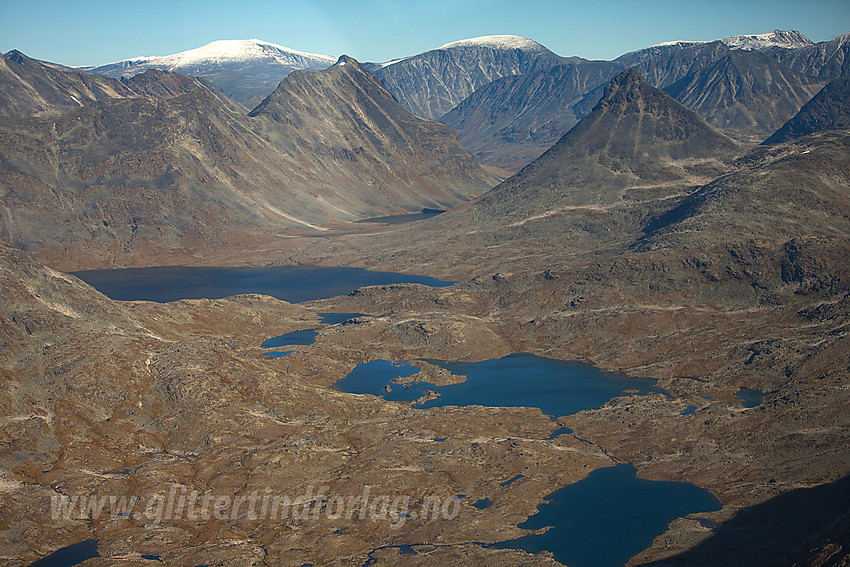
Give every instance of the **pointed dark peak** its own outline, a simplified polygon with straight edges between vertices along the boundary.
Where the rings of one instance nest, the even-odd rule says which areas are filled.
[[[644,81],[640,75],[633,67],[622,72],[611,80],[605,87],[602,98],[599,102],[597,106],[604,108],[609,107],[625,107],[637,103],[641,100],[661,96],[667,96],[663,92],[653,87]]]
[[[633,68],[619,74],[606,85],[602,99],[590,114],[562,138],[559,144],[566,145],[582,152],[600,151],[630,159],[647,153],[649,147],[662,146],[675,157],[696,156],[701,152],[733,147],[734,143],[708,124],[694,112],[681,104],[665,92],[646,83]]]
[[[5,54],[5,59],[21,64],[25,64],[32,60],[24,54],[18,50],[11,50]]]
[[[365,70],[358,61],[348,55],[342,55],[333,66],[317,71],[294,71],[281,81],[277,88],[249,113],[252,118],[262,114],[278,114],[280,104],[293,97],[300,98],[310,93],[322,92],[326,93],[335,92],[340,93],[354,85],[373,87],[384,89],[373,75]]]
[[[718,164],[738,151],[736,143],[713,128],[696,114],[662,91],[646,83],[633,68],[620,73],[606,85],[603,97],[590,114],[562,137],[553,147],[514,176],[481,199],[498,211],[508,210],[498,203],[509,203],[508,209],[523,206],[530,210],[541,208],[551,209],[551,203],[591,204],[620,202],[626,187],[648,183],[664,184],[669,187],[686,186],[696,178],[708,180],[724,168]]]
[[[338,59],[334,66],[344,66],[350,64],[360,66],[359,62],[353,58],[347,55],[343,54]]]
[[[622,72],[611,80],[605,87],[602,100],[609,104],[614,103],[618,100],[628,96],[638,90],[643,81],[640,75],[633,67]]]
[[[605,87],[602,98],[594,109],[592,114],[611,113],[622,115],[636,114],[660,117],[675,114],[694,114],[689,110],[682,106],[662,90],[656,88],[645,82],[635,69],[631,68],[614,77]]]
[[[642,81],[640,74],[633,68],[625,70],[613,78],[608,84],[609,88],[630,88],[639,85]]]
[[[374,76],[358,61],[352,57],[343,54],[338,59],[336,63],[328,68],[312,72],[308,71],[302,72],[319,77],[326,77],[330,75],[339,76],[352,76],[356,75],[361,77],[361,79],[371,80]]]

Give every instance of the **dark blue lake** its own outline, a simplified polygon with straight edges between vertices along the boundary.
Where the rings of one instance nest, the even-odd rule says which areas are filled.
[[[752,408],[757,407],[761,404],[766,393],[761,391],[744,387],[741,387],[734,397],[741,402],[742,406],[746,408]]]
[[[378,360],[359,365],[347,375],[334,384],[342,392],[377,395],[391,401],[415,401],[429,390],[438,392],[440,397],[425,402],[416,407],[430,407],[478,405],[497,407],[537,407],[550,416],[570,415],[582,410],[599,408],[612,398],[631,392],[643,395],[652,392],[665,393],[655,385],[655,380],[646,378],[631,378],[624,375],[602,371],[588,364],[550,359],[528,354],[512,354],[502,358],[470,363],[457,362],[427,361],[458,375],[465,375],[468,379],[463,383],[440,387],[423,381],[405,385],[391,383],[394,378],[414,375],[420,369],[410,364]]]
[[[254,293],[268,295],[291,302],[300,302],[348,294],[359,287],[400,283],[416,283],[437,287],[445,287],[453,283],[429,277],[389,272],[378,272],[358,268],[305,266],[248,267],[238,268],[168,266],[160,267],[81,271],[72,273],[114,300],[144,300],[160,302],[202,298],[216,299],[239,294]]]
[[[647,548],[655,537],[664,532],[671,521],[688,514],[720,510],[721,504],[711,493],[690,483],[652,481],[638,478],[632,464],[620,464],[615,466],[594,470],[583,480],[555,491],[546,497],[546,502],[538,507],[538,512],[518,527],[534,530],[552,526],[545,534],[530,535],[492,545],[498,548],[521,549],[531,553],[547,550],[552,552],[558,561],[572,567],[621,567],[634,555]]]
[[[91,539],[64,547],[45,557],[29,565],[29,567],[71,567],[81,563],[91,558],[99,557],[97,546],[98,540]]]
[[[319,329],[315,328],[294,331],[265,340],[261,344],[261,348],[277,348],[285,346],[308,345],[312,344],[315,340]]]
[[[399,215],[394,215],[368,218],[354,221],[356,223],[380,223],[392,225],[403,224],[419,220],[423,220],[443,213],[446,210],[424,208],[420,213],[414,213]]]

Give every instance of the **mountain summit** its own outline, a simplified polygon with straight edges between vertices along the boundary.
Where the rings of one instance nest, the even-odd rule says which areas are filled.
[[[815,45],[811,40],[796,30],[775,30],[767,33],[733,36],[715,40],[704,41],[694,40],[678,40],[666,41],[641,49],[620,56],[615,60],[630,66],[642,63],[660,55],[669,55],[683,49],[698,47],[715,43],[719,43],[732,50],[753,51],[767,51],[777,49],[781,51],[790,51]]]
[[[773,47],[778,47],[788,49],[794,49],[813,45],[813,42],[803,34],[795,30],[775,30],[769,33],[734,36],[721,39],[721,41],[733,49],[744,50],[760,50]]]
[[[646,83],[633,68],[619,74],[606,85],[601,99],[590,114],[569,131],[549,150],[519,173],[480,198],[479,202],[489,202],[496,206],[495,215],[522,208],[535,207],[550,207],[554,204],[575,206],[604,205],[615,203],[623,199],[629,187],[660,183],[670,187],[692,183],[699,177],[712,174],[709,162],[734,150],[736,146],[734,142],[714,129],[695,113],[682,105],[664,92]]]
[[[250,106],[256,95],[266,96],[275,89],[281,80],[294,70],[319,70],[334,64],[335,58],[327,55],[307,53],[257,39],[242,40],[217,40],[198,48],[163,56],[137,57],[104,65],[84,68],[93,72],[117,78],[130,77],[149,69],[160,69],[205,78],[231,97]]]
[[[529,51],[549,51],[544,46],[533,40],[521,36],[511,35],[491,35],[489,36],[483,36],[456,41],[448,43],[438,48],[442,50],[448,49],[468,47],[480,47],[503,50],[518,49]]]
[[[417,211],[424,207],[441,208],[455,205],[481,193],[487,185],[484,174],[473,157],[459,146],[455,133],[445,125],[416,117],[399,105],[376,78],[351,57],[342,55],[333,66],[318,72],[294,72],[248,116],[267,123],[265,127],[284,153],[312,166],[313,175],[322,170],[324,182],[309,184],[310,189],[338,209],[374,216],[388,210],[398,212]],[[363,192],[350,191],[355,186],[363,187]]]

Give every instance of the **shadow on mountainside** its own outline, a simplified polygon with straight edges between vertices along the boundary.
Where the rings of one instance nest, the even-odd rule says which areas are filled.
[[[797,489],[750,508],[744,509],[719,527],[714,535],[692,549],[672,557],[646,564],[655,567],[681,566],[720,566],[743,565],[753,566],[802,565],[833,566],[846,565],[850,557],[850,474],[832,483],[805,489]]]

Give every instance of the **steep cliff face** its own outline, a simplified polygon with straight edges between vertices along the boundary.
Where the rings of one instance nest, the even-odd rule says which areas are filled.
[[[771,56],[798,72],[813,76],[826,81],[833,79],[850,77],[850,32],[830,40],[792,50],[773,49],[766,52]]]
[[[423,118],[438,119],[482,86],[504,76],[524,74],[536,69],[553,66],[565,60],[532,40],[515,36],[488,36],[447,44],[437,49],[390,63],[373,71],[403,107]]]
[[[689,75],[694,74],[712,65],[733,52],[728,46],[719,41],[709,43],[680,46],[665,50],[656,56],[633,66],[648,83],[658,88],[665,88]]]
[[[477,156],[482,163],[517,170],[538,157],[590,112],[602,94],[601,86],[622,70],[622,66],[616,63],[583,61],[565,64],[498,79],[478,89],[440,120],[455,129],[463,146]]]
[[[819,91],[823,84],[818,80],[794,71],[763,53],[739,50],[730,54],[711,65],[689,75],[664,89],[674,98],[696,112],[714,126],[741,141],[754,142],[761,141],[791,117]]]
[[[827,85],[792,118],[766,140],[764,144],[771,144],[783,142],[798,138],[816,132],[828,130],[843,130],[850,129],[850,79],[836,79]]]

